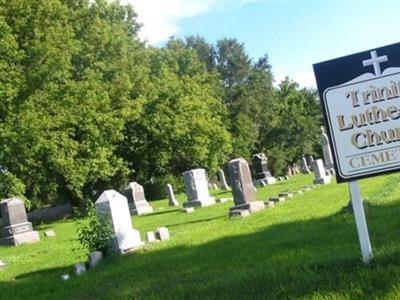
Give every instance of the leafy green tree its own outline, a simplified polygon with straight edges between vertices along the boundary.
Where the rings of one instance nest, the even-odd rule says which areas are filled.
[[[23,77],[14,94],[1,101],[13,101],[1,126],[1,139],[3,147],[0,163],[21,180],[26,187],[26,196],[33,200],[34,205],[67,201],[80,204],[86,196],[92,196],[96,191],[113,186],[117,188],[124,183],[128,170],[123,160],[117,156],[117,147],[123,139],[125,120],[135,115],[138,95],[146,73],[141,56],[145,47],[137,40],[137,29],[136,16],[131,8],[100,0],[93,3],[88,1],[30,0],[15,0],[1,6],[2,17],[12,31],[16,50],[21,58],[12,60],[22,71]]]
[[[222,102],[217,96],[214,76],[207,72],[194,51],[186,49],[181,41],[171,40],[164,49],[153,49],[151,55],[151,70],[150,83],[140,118],[128,124],[125,134],[126,138],[120,153],[135,171],[135,178],[146,185],[148,194],[153,197],[164,195],[165,183],[172,181],[176,187],[181,186],[181,173],[189,169],[199,167],[205,168],[210,172],[216,171],[219,165],[225,162],[231,150],[230,141],[230,136],[222,120],[225,113],[225,108]]]
[[[318,144],[321,120],[322,117],[317,99],[316,91],[307,89],[299,89],[298,84],[288,78],[280,84],[276,94],[277,103],[272,109],[276,115],[275,122],[263,130],[262,141],[262,147],[268,154],[274,171],[279,174],[283,173],[286,166],[293,163],[298,162],[303,154],[314,154]]]

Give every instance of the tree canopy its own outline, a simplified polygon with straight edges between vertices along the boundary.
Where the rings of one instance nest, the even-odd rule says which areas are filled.
[[[205,167],[211,176],[231,159],[240,156],[250,159],[253,153],[265,150],[274,172],[281,173],[287,164],[298,161],[302,154],[314,154],[317,150],[321,115],[314,90],[300,89],[296,83],[288,79],[276,87],[267,54],[255,61],[246,52],[245,45],[234,39],[222,38],[213,45],[200,36],[189,36],[184,39],[171,38],[164,47],[154,48],[140,41],[138,35],[140,28],[134,8],[103,0],[0,0],[0,145],[0,199],[17,193],[30,199],[33,207],[69,201],[75,205],[80,205],[106,188],[120,189],[130,181],[136,180],[145,185],[147,193],[153,197],[162,197],[167,182],[181,188],[181,173],[191,168]]]

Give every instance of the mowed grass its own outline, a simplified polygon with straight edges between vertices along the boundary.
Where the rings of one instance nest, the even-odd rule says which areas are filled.
[[[8,266],[0,272],[0,299],[255,299],[279,299],[292,298],[315,299],[341,299],[400,298],[400,175],[394,174],[360,181],[366,205],[366,212],[375,259],[369,267],[362,264],[354,219],[353,215],[344,210],[348,200],[347,184],[332,184],[318,187],[302,195],[298,194],[292,199],[244,219],[228,219],[228,211],[233,201],[195,210],[193,214],[182,214],[178,208],[169,208],[166,200],[151,202],[156,213],[133,218],[134,227],[139,230],[144,238],[145,232],[161,226],[168,226],[172,238],[169,242],[149,245],[137,252],[106,259],[102,265],[80,277],[73,276],[73,265],[86,259],[83,251],[73,251],[78,245],[76,241],[76,225],[70,220],[35,227],[41,231],[41,243],[16,247],[0,247],[0,258],[7,262]],[[301,175],[284,182],[258,189],[257,196],[260,200],[276,195],[280,192],[298,189],[312,183],[313,175]],[[42,232],[48,228],[54,229],[58,235],[54,238],[44,238]],[[59,276],[68,272],[72,278],[68,281],[62,281]],[[217,192],[215,197],[225,197],[231,194]],[[181,203],[185,200],[185,195],[178,195]]]

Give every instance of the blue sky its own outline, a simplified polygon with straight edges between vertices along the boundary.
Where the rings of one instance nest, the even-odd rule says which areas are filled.
[[[313,63],[393,43],[399,42],[399,34],[398,15],[400,11],[400,1],[328,1],[250,1],[206,1],[184,0],[124,0],[137,6],[139,18],[144,25],[143,32],[143,38],[148,40],[150,44],[161,45],[171,35],[182,37],[192,34],[199,34],[212,43],[223,37],[232,37],[245,44],[248,53],[254,60],[267,52],[277,81],[289,76],[304,86],[315,86],[312,68]]]

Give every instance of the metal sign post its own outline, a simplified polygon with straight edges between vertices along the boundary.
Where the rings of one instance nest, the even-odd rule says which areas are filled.
[[[362,255],[362,259],[364,263],[369,264],[373,257],[372,249],[369,236],[367,224],[364,211],[363,202],[362,202],[360,189],[358,183],[355,179],[354,181],[349,181],[349,192],[351,199],[354,214],[355,218],[358,235]]]

